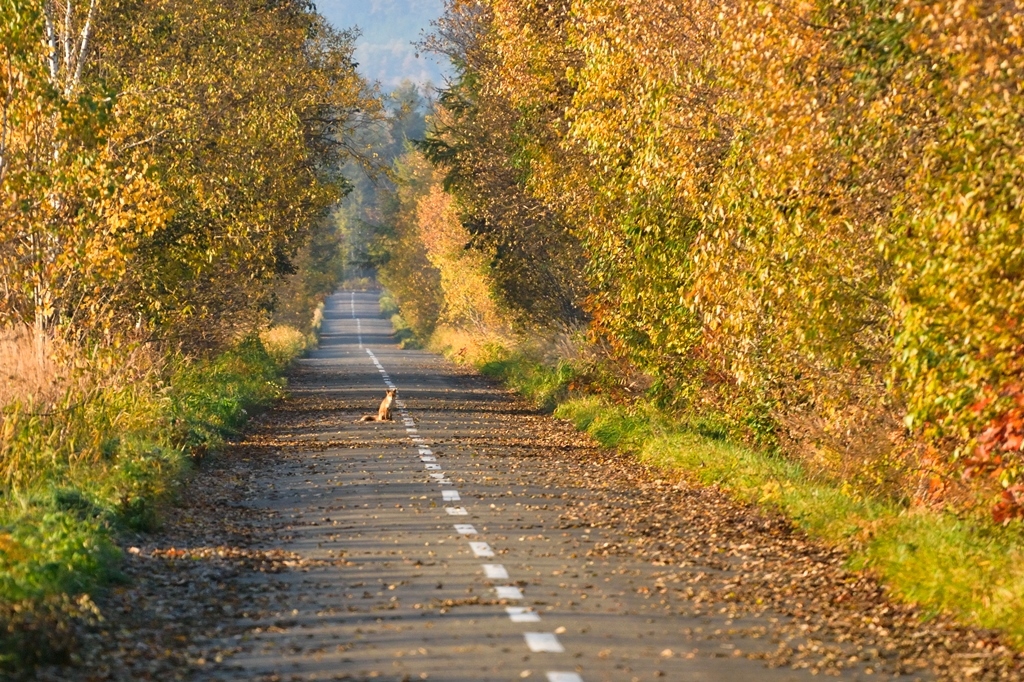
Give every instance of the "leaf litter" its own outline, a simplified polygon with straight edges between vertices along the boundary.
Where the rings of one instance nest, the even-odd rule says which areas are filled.
[[[453,399],[422,401],[421,409],[445,415],[453,410],[487,425],[488,433],[453,433],[441,440],[449,449],[472,450],[479,459],[496,459],[503,474],[480,474],[478,484],[492,487],[495,502],[525,494],[529,511],[558,514],[558,530],[584,532],[581,557],[639,559],[653,567],[635,593],[657,601],[663,617],[715,614],[736,627],[711,629],[687,628],[678,648],[661,650],[660,658],[690,658],[718,642],[716,655],[762,659],[765,664],[834,675],[852,667],[883,674],[931,677],[941,680],[1018,680],[1024,678],[1024,658],[994,632],[964,627],[943,614],[929,617],[911,606],[894,601],[871,575],[846,569],[844,553],[809,539],[777,513],[733,500],[717,489],[692,485],[682,475],[645,466],[629,456],[601,448],[570,425],[542,415],[490,385],[491,400],[459,403]],[[272,547],[286,537],[287,523],[251,500],[275,496],[275,476],[299,476],[318,466],[308,455],[330,447],[351,447],[345,439],[317,440],[315,429],[345,421],[357,406],[309,392],[254,420],[247,437],[210,461],[185,485],[177,505],[167,510],[162,531],[125,538],[124,584],[95,599],[103,618],[99,623],[81,624],[73,666],[43,666],[35,672],[39,680],[182,680],[205,676],[229,662],[255,633],[293,628],[298,611],[291,608],[289,574],[350,565],[343,556],[320,560]],[[450,384],[480,392],[486,380],[447,364]],[[446,609],[495,603],[475,596],[456,600],[437,599],[429,607]],[[730,642],[738,635],[769,641],[776,646],[748,651]],[[324,381],[313,372],[299,369],[292,385]],[[598,596],[587,583],[578,598]]]

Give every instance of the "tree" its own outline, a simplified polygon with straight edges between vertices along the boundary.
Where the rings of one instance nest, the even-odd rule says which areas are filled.
[[[220,344],[264,319],[274,280],[292,269],[291,261],[349,185],[340,172],[346,159],[364,157],[353,132],[379,115],[380,104],[356,73],[352,62],[353,34],[333,31],[304,3],[183,2],[179,0],[140,0],[45,3],[42,10],[12,0],[7,25],[2,172],[5,218],[0,239],[4,298],[0,313],[5,321],[112,334],[147,332],[198,347]]]

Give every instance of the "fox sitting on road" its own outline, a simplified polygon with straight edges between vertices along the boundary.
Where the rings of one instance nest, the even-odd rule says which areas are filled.
[[[365,415],[357,421],[360,422],[367,422],[372,421],[376,422],[389,421],[393,421],[392,412],[392,404],[397,394],[397,389],[387,389],[385,397],[380,404],[377,415]]]

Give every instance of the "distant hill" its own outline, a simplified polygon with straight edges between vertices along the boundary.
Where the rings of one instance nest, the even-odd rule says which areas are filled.
[[[443,12],[443,0],[318,0],[316,4],[319,11],[338,29],[358,27],[361,32],[356,54],[360,72],[371,81],[376,80],[389,90],[406,78],[421,84],[429,81],[437,85],[442,84],[444,74],[450,71],[448,64],[440,65],[434,56],[421,54],[418,59],[412,43],[419,40],[422,32],[431,30],[430,23]]]

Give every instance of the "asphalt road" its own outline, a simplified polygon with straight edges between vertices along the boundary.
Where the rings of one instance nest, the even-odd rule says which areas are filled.
[[[376,294],[343,292],[328,300],[321,345],[299,368],[303,378],[293,384],[294,418],[280,420],[275,442],[290,453],[246,501],[266,518],[263,543],[302,559],[288,572],[242,574],[247,594],[256,594],[245,635],[235,635],[237,653],[198,674],[198,679],[291,680],[544,680],[558,682],[667,679],[681,681],[796,681],[825,673],[852,680],[877,679],[882,669],[876,653],[839,638],[808,637],[792,616],[764,608],[739,608],[725,598],[700,591],[703,581],[728,582],[741,568],[738,561],[660,556],[637,538],[636,524],[618,523],[619,517],[644,515],[588,439],[524,407],[506,392],[428,352],[398,349],[388,321],[380,318]],[[399,389],[393,423],[356,423],[360,415],[372,413],[390,385]],[[692,526],[687,534],[708,533]]]

